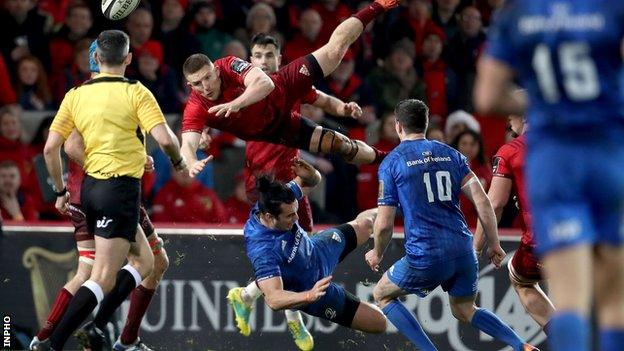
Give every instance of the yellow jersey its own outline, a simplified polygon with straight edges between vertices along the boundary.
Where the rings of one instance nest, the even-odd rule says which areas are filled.
[[[152,128],[166,121],[162,112],[152,93],[138,81],[129,80],[123,76],[101,73],[92,79],[70,90],[65,96],[49,130],[59,132],[66,140],[74,128],[83,136],[85,147],[84,171],[92,177],[99,179],[128,176],[140,179],[143,175],[146,156],[144,141],[145,131],[149,132]]]

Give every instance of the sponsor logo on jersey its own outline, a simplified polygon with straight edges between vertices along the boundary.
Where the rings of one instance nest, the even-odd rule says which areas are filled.
[[[333,232],[331,239],[340,243],[342,241],[340,236],[337,232]]]
[[[231,70],[237,73],[240,74],[245,70],[251,65],[250,63],[240,59],[234,59],[231,64]]]
[[[384,191],[384,182],[383,180],[379,180],[378,198],[379,200],[383,199]]]
[[[325,315],[328,319],[332,320],[336,317],[337,313],[334,309],[330,308],[327,308],[325,311]]]
[[[500,156],[495,156],[493,159],[493,168],[492,170],[493,174],[497,174],[497,172],[501,158]]]
[[[310,73],[308,69],[305,65],[302,65],[299,70],[299,73],[304,75],[306,76],[310,76]]]

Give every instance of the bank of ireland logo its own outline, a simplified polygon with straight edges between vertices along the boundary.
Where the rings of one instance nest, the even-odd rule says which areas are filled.
[[[330,308],[326,308],[325,313],[326,318],[330,319],[328,320],[332,320],[336,317],[337,313],[334,309]]]

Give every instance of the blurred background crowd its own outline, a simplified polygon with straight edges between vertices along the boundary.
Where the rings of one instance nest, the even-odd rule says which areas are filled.
[[[179,129],[181,114],[189,92],[181,72],[183,62],[190,54],[202,52],[214,60],[230,54],[249,61],[249,40],[257,33],[270,33],[282,42],[283,65],[320,47],[339,23],[370,2],[353,0],[145,0],[125,21],[111,22],[102,17],[99,1],[75,0],[0,0],[0,22],[3,28],[0,45],[0,211],[5,220],[64,220],[53,207],[54,196],[48,184],[42,152],[50,123],[66,91],[89,78],[88,50],[91,42],[102,29],[124,29],[130,36],[133,60],[125,76],[140,81],[153,92],[174,131]],[[487,28],[493,12],[501,0],[409,0],[369,25],[334,73],[316,87],[347,102],[356,101],[365,112],[358,120],[334,117],[311,105],[302,105],[302,114],[325,126],[338,130],[351,137],[364,140],[382,150],[392,150],[399,141],[394,129],[393,106],[404,98],[419,98],[430,106],[431,120],[428,137],[451,145],[464,154],[487,190],[492,175],[490,158],[509,137],[505,119],[474,115],[471,97],[477,60],[485,45]],[[246,199],[243,175],[245,142],[214,130],[209,150],[201,151],[215,156],[215,161],[196,179],[171,171],[168,158],[149,143],[147,152],[155,158],[156,172],[145,176],[143,184],[143,200],[155,222],[196,223],[245,223],[250,205]],[[324,174],[324,182],[311,197],[315,223],[336,223],[352,219],[360,211],[377,205],[377,165],[355,167],[338,158],[306,156]],[[462,209],[470,226],[476,226],[476,212],[463,200]],[[503,226],[513,226],[514,207],[511,203],[502,222]]]

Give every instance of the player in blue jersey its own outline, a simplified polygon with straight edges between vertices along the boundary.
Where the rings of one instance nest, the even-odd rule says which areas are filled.
[[[383,333],[386,329],[386,318],[377,307],[367,302],[363,302],[339,285],[331,282],[333,270],[342,259],[358,246],[366,242],[370,236],[377,210],[373,209],[362,212],[352,221],[318,233],[311,237],[299,226],[297,219],[298,200],[321,181],[320,173],[304,161],[296,158],[293,163],[293,170],[296,175],[294,180],[286,184],[264,176],[257,179],[257,187],[259,200],[250,212],[250,216],[244,228],[244,234],[247,254],[253,266],[256,280],[265,297],[265,303],[274,310],[289,309],[298,309],[308,314],[322,318],[346,327],[372,333]]]
[[[558,309],[549,324],[549,342],[553,350],[589,350],[590,331],[589,316],[592,300],[596,303],[600,335],[600,351],[624,350],[624,228],[622,216],[624,212],[624,120],[622,92],[619,80],[622,63],[621,45],[624,34],[624,1],[508,1],[499,12],[489,33],[489,46],[478,67],[478,77],[475,88],[475,106],[483,112],[526,115],[531,128],[527,135],[526,177],[529,203],[532,214],[537,253],[541,256],[552,299]],[[516,74],[529,97],[512,93],[510,85]]]
[[[527,344],[508,326],[492,313],[475,305],[477,289],[478,263],[473,247],[472,237],[459,206],[459,196],[462,191],[475,206],[488,241],[488,255],[495,266],[500,267],[505,254],[499,243],[495,214],[487,196],[475,174],[470,170],[466,158],[456,150],[442,143],[425,139],[428,122],[428,108],[422,101],[411,99],[399,102],[395,109],[395,126],[401,142],[383,161],[379,170],[379,185],[378,214],[374,227],[374,248],[365,254],[366,263],[376,272],[391,238],[396,209],[400,205],[403,211],[405,227],[405,255],[385,272],[373,291],[374,298],[390,321],[422,351],[437,350],[414,317],[397,298],[411,293],[423,297],[439,286],[448,292],[452,314],[460,321],[467,322],[491,336],[513,347],[514,351],[537,350],[532,346]]]

